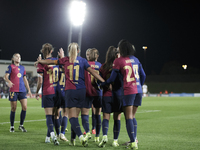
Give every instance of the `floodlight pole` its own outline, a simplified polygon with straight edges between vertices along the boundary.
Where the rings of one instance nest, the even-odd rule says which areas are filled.
[[[80,28],[78,40],[79,50],[79,56],[81,56],[81,49],[82,35],[82,26],[81,24]]]
[[[68,40],[67,51],[66,55],[68,52],[68,47],[71,42],[72,36],[72,23],[70,21],[70,26],[68,36]]]
[[[147,46],[144,46],[142,47],[144,51],[144,70],[146,73],[146,52]]]

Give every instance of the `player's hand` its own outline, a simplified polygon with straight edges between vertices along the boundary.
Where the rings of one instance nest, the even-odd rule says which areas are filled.
[[[34,62],[34,65],[36,68],[39,62],[39,59],[38,61]]]
[[[63,58],[64,56],[64,52],[63,48],[60,48],[58,54],[60,58]]]
[[[31,91],[28,91],[28,96],[29,94],[30,98],[32,98],[32,94]]]
[[[37,59],[38,60],[42,60],[41,54],[40,53]]]
[[[36,93],[35,96],[38,101],[40,97],[38,93]]]
[[[10,81],[11,82],[6,82],[9,88],[13,87],[14,84]]]

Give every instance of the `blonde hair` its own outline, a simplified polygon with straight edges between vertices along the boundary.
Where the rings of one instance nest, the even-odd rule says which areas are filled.
[[[86,51],[86,53],[90,51],[91,49],[92,48],[88,48]]]
[[[78,55],[77,51],[79,50],[79,47],[77,43],[71,43],[68,47],[68,48],[69,62],[72,63],[74,63],[77,57],[77,53]]]
[[[89,54],[89,61],[95,61],[96,59],[96,50],[97,49],[94,48],[90,49]]]

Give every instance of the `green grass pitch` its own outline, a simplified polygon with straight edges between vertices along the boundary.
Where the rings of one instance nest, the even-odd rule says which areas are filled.
[[[138,124],[138,132],[137,136],[139,141],[139,149],[142,150],[200,150],[200,97],[145,97],[143,99],[142,106],[138,108],[138,113],[137,111],[136,117]],[[28,106],[26,118],[24,125],[28,132],[24,133],[18,130],[21,107],[19,101],[16,112],[15,121],[15,132],[10,134],[9,130],[10,126],[9,120],[10,110],[10,102],[6,99],[0,99],[0,149],[3,150],[40,150],[49,149],[47,150],[55,149],[77,149],[75,150],[84,149],[99,149],[96,143],[91,140],[86,148],[82,147],[77,137],[76,140],[76,146],[74,147],[69,146],[67,142],[60,141],[60,145],[55,147],[53,143],[48,144],[44,143],[47,131],[46,126],[45,115],[44,111],[41,107],[41,101],[37,101],[36,99],[28,99]],[[111,118],[109,123],[108,140],[109,140],[104,149],[124,149],[123,143],[129,140],[126,130],[124,115],[122,115],[121,122],[121,129],[118,141],[121,147],[115,148],[112,147],[113,137],[113,119]],[[66,134],[66,138],[70,139],[70,130]],[[70,129],[70,125],[69,120],[67,128]],[[102,137],[102,132],[101,130],[100,141]],[[80,119],[79,122],[82,126]],[[91,117],[90,120],[91,123]]]

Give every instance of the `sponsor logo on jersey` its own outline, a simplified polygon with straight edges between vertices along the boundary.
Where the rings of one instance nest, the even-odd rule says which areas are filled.
[[[22,76],[21,73],[18,73],[17,76],[19,78]]]

